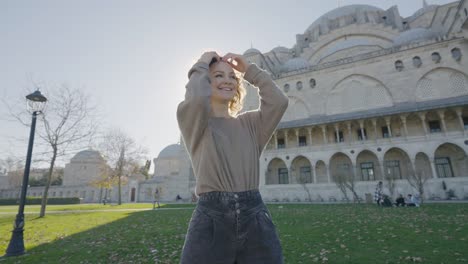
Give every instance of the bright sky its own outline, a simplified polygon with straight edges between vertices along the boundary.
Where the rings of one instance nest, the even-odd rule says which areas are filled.
[[[0,96],[6,100],[15,100],[26,95],[24,91],[33,89],[30,79],[43,83],[58,84],[66,83],[70,86],[85,90],[99,107],[104,123],[101,128],[114,127],[120,128],[149,149],[151,159],[155,158],[164,147],[178,142],[180,136],[175,116],[176,106],[183,99],[188,69],[204,50],[215,50],[222,54],[228,52],[242,53],[252,46],[265,53],[277,46],[293,47],[296,34],[301,34],[321,15],[340,6],[355,4],[367,4],[386,9],[397,4],[402,17],[410,16],[421,7],[423,0],[282,0],[244,0],[232,1],[210,0],[189,1],[151,0],[126,1],[122,0],[88,0],[72,1],[50,0],[2,0],[0,4]],[[10,156],[25,157],[28,142],[14,140],[19,135],[29,136],[29,128],[7,121],[8,114],[4,106],[0,102],[0,160]],[[454,0],[427,0],[428,4],[447,4]]]

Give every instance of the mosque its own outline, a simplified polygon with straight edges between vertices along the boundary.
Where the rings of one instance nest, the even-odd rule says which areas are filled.
[[[443,5],[428,5],[424,0],[422,8],[409,17],[400,16],[397,5],[386,10],[368,5],[352,5],[340,7],[323,15],[315,21],[301,34],[296,34],[297,42],[292,48],[277,47],[266,53],[252,48],[245,51],[244,56],[270,73],[278,85],[289,98],[289,108],[262,154],[260,162],[260,189],[265,201],[306,201],[317,202],[340,201],[345,198],[368,199],[379,180],[383,182],[384,192],[391,195],[417,193],[418,184],[424,186],[424,198],[430,200],[446,199],[449,192],[452,199],[468,199],[468,59],[468,0],[462,0]],[[130,177],[123,191],[124,202],[148,202],[153,200],[156,189],[161,200],[174,201],[178,195],[187,202],[194,198],[195,180],[189,158],[183,144],[168,145],[154,160],[155,172],[152,178]],[[97,151],[87,150],[76,155],[65,168],[63,186],[51,187],[50,192],[56,196],[80,196],[87,202],[97,202],[101,196],[100,190],[88,184],[104,161]],[[246,84],[247,94],[243,110],[257,109],[259,105],[258,90]],[[17,191],[0,189],[0,197],[13,197]],[[343,193],[338,186],[342,180],[352,188]],[[40,192],[39,187],[33,187],[28,192]],[[109,196],[115,199],[116,191],[112,190]]]

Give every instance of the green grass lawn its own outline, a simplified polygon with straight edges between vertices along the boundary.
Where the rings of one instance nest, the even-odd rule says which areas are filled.
[[[468,262],[468,204],[429,204],[419,208],[380,208],[370,205],[299,205],[271,204],[269,207],[281,238],[286,263],[456,263]],[[37,214],[26,214],[25,241],[27,256],[0,259],[1,263],[178,263],[180,253],[186,230],[192,211],[193,205],[166,205],[162,208],[181,208],[173,210],[165,210],[117,211],[108,209],[141,209],[152,208],[150,203],[118,206],[86,205],[58,206],[48,206],[49,211],[63,211],[59,213],[49,214],[44,218],[37,218]],[[9,241],[15,214],[7,213],[18,209],[14,207],[4,206],[0,208],[0,254],[4,253]],[[39,207],[27,206],[26,211],[38,211]],[[81,212],[74,210],[87,210]]]

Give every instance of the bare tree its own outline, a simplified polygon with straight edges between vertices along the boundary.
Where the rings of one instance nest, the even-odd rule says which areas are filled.
[[[395,197],[396,180],[392,174],[388,173],[386,173],[385,176],[385,181],[388,189],[390,193],[391,198],[394,199]]]
[[[42,126],[39,126],[36,133],[41,141],[46,150],[35,155],[41,157],[48,163],[48,173],[41,204],[40,217],[44,217],[47,205],[48,191],[52,181],[52,177],[57,159],[89,145],[93,135],[97,132],[97,126],[96,117],[94,116],[95,108],[90,106],[88,97],[79,89],[72,89],[65,85],[61,85],[53,88],[47,89],[47,93],[48,100],[47,107],[43,110],[43,114],[39,116]],[[12,107],[8,106],[11,114],[14,118],[26,126],[31,125],[27,122],[31,115],[23,110],[17,111]]]
[[[118,204],[122,205],[122,193],[121,189],[125,179],[135,173],[140,172],[141,167],[140,163],[144,158],[146,150],[136,144],[132,138],[120,130],[112,130],[104,135],[102,143],[100,145],[101,152],[109,164],[112,168],[113,174],[112,176],[117,180],[118,190]]]
[[[409,173],[407,180],[412,187],[417,191],[421,200],[421,203],[423,203],[424,197],[424,188],[425,184],[430,177],[428,175],[423,169],[415,169],[417,170],[413,173]]]
[[[303,188],[307,195],[309,203],[310,202],[312,202],[312,196],[310,190],[307,186],[308,183],[312,183],[311,182],[310,176],[311,177],[310,173],[308,174],[302,174],[300,172],[298,178],[297,176],[298,182]]]
[[[346,178],[346,174],[341,171],[339,171],[337,172],[332,174],[332,179],[336,185],[342,193],[346,201],[349,201],[348,194],[347,196]]]
[[[355,185],[355,175],[352,170],[348,167],[340,167],[333,173],[332,174],[332,179],[343,194],[345,199],[349,202],[349,199],[347,195],[347,190],[348,190],[352,193],[354,202],[356,202],[360,203],[360,199],[356,192]]]
[[[21,186],[24,172],[24,165],[23,161],[19,160],[10,156],[6,158],[8,159],[2,160],[3,171],[6,175],[8,180],[8,185],[11,187],[19,187]]]

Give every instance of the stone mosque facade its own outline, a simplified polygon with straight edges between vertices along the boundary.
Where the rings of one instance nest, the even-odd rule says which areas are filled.
[[[468,199],[468,31],[468,0],[463,0],[443,5],[429,5],[423,0],[421,9],[408,17],[401,17],[397,6],[386,10],[366,5],[353,5],[341,7],[326,13],[310,25],[303,34],[298,34],[295,46],[291,48],[277,47],[265,53],[252,48],[243,53],[246,58],[271,73],[277,84],[289,98],[289,107],[261,157],[260,164],[260,191],[266,201],[342,201],[344,196],[335,183],[338,174],[351,177],[359,200],[369,199],[373,194],[377,183],[382,180],[385,194],[417,194],[407,179],[420,179],[424,182],[424,198],[430,200],[445,199],[449,190],[459,199]],[[166,184],[183,181],[175,177],[184,177],[185,193],[193,193],[193,178],[188,164],[171,178],[166,172]],[[244,110],[256,110],[260,104],[257,89],[246,85],[247,91]],[[189,161],[181,145],[172,145],[181,155],[173,158],[182,164]],[[170,194],[183,193],[178,184],[177,190],[165,189]],[[390,191],[390,182],[394,187]]]
[[[424,198],[430,200],[445,199],[448,191],[459,199],[468,199],[468,0],[461,0],[443,5],[428,5],[423,1],[422,8],[409,17],[401,17],[397,6],[385,10],[369,5],[353,5],[340,7],[321,16],[302,33],[296,35],[297,41],[292,48],[278,47],[264,53],[252,48],[243,53],[245,57],[270,73],[289,99],[289,106],[277,129],[264,150],[260,162],[260,189],[265,201],[302,201],[323,202],[343,200],[344,196],[335,183],[339,174],[351,178],[359,199],[365,199],[372,195],[378,182],[382,180],[385,193],[391,194],[389,182],[394,184],[393,196],[417,192],[409,183],[408,179],[426,178]],[[182,143],[166,146],[154,160],[155,172],[152,178],[130,177],[122,190],[123,202],[153,202],[156,190],[161,201],[175,201],[178,195],[185,201],[194,201],[195,181],[190,160]],[[52,186],[48,197],[81,197],[86,202],[99,202],[102,196],[102,189],[93,186],[89,183],[96,180],[105,163],[100,154],[92,149],[77,154],[65,168],[63,186]],[[243,110],[257,109],[259,105],[258,90],[246,84],[247,94]],[[0,189],[0,198],[18,197],[19,189]],[[28,189],[28,195],[39,197],[41,186]],[[117,191],[114,187],[106,195],[116,201]]]

